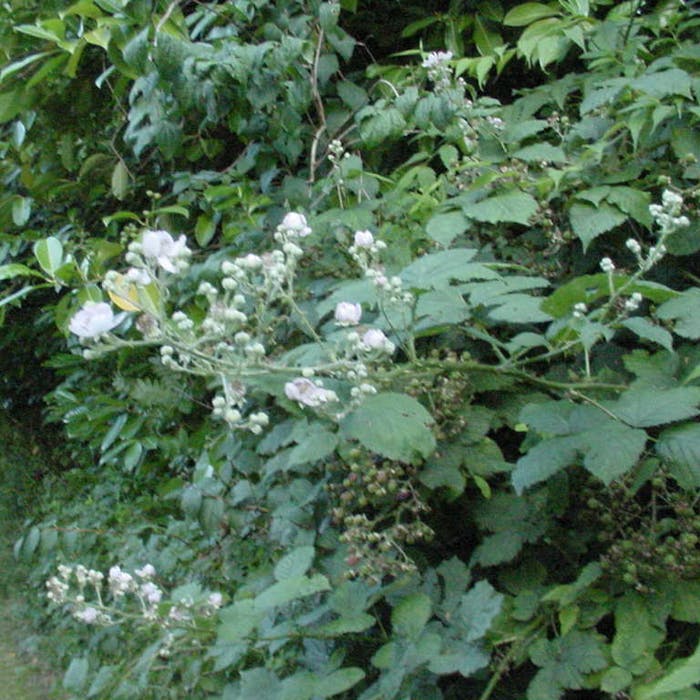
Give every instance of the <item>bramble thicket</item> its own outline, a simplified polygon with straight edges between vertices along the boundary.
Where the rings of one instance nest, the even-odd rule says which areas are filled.
[[[454,0],[231,0],[224,2],[173,0],[9,0],[0,7],[0,175],[0,291],[2,408],[36,463],[3,457],[5,489],[18,489],[15,558],[26,573],[27,619],[46,657],[62,669],[62,693],[75,698],[262,700],[700,700],[700,270],[700,11],[695,2]]]

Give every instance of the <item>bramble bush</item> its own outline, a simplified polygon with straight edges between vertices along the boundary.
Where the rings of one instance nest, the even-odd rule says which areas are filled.
[[[6,399],[14,408],[46,401],[45,420],[62,427],[62,440],[14,553],[32,565],[38,612],[65,666],[64,689],[79,698],[458,699],[697,698],[700,608],[700,384],[697,253],[700,249],[697,14],[691,5],[594,2],[437,4],[237,0],[221,3],[82,0],[69,6],[10,2],[3,20],[9,55],[0,76],[5,193],[0,200],[3,252],[5,351],[22,358],[33,352],[47,369]],[[45,338],[26,348],[26,315],[43,324]]]

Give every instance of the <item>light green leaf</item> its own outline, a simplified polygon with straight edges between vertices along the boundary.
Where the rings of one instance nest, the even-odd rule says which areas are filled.
[[[412,288],[429,289],[439,289],[448,287],[454,280],[463,281],[471,279],[480,279],[499,278],[498,274],[480,264],[470,262],[477,252],[475,249],[469,249],[458,248],[433,253],[419,257],[402,271],[400,275],[405,285]]]
[[[360,126],[360,135],[364,143],[369,147],[376,146],[388,140],[401,135],[406,125],[405,120],[400,111],[394,107],[390,107],[375,112],[368,118],[361,121]]]
[[[425,408],[416,400],[406,395],[395,393],[381,393],[370,397],[341,421],[341,430],[346,438],[357,440],[368,449],[388,458],[413,463],[429,456],[435,448],[435,439],[429,426],[433,423],[433,419]]]
[[[463,205],[463,211],[466,216],[481,222],[492,223],[512,222],[527,225],[530,219],[536,212],[538,208],[537,201],[530,195],[517,189],[508,192],[495,195],[475,203]]]
[[[360,668],[352,667],[348,667],[334,671],[328,675],[320,677],[316,676],[314,684],[314,694],[323,698],[334,696],[346,691],[353,687],[365,677],[365,673]]]
[[[527,454],[519,459],[512,474],[512,482],[517,494],[521,494],[527,488],[548,478],[563,469],[575,463],[577,457],[579,441],[569,436],[545,440],[532,447]]]
[[[574,232],[582,242],[584,251],[588,248],[590,243],[601,234],[610,230],[623,223],[628,217],[616,207],[604,202],[596,206],[579,202],[575,202],[571,207],[569,214],[570,223]]]
[[[17,195],[12,198],[12,219],[15,225],[22,226],[27,223],[31,215],[32,203],[32,199],[28,197],[24,197]]]
[[[692,655],[672,665],[672,670],[662,678],[638,690],[634,696],[635,700],[647,700],[690,688],[700,683],[700,645]]]
[[[455,238],[465,232],[469,228],[469,223],[462,212],[457,211],[435,214],[428,222],[426,226],[426,231],[431,238],[444,246],[449,246]]]
[[[686,419],[694,416],[700,413],[697,407],[700,402],[700,387],[679,387],[662,390],[650,389],[633,389],[624,393],[617,402],[610,402],[605,405],[619,418],[629,425],[636,427],[649,427]]]
[[[56,271],[61,265],[63,261],[63,247],[60,241],[54,237],[50,237],[38,241],[34,244],[33,251],[35,256],[40,266],[49,276],[53,277]]]
[[[566,162],[567,158],[563,150],[559,147],[543,142],[523,147],[512,154],[512,157],[529,163],[534,162],[538,163],[542,161],[548,162],[561,163]]]
[[[121,200],[125,199],[126,195],[128,194],[130,183],[129,173],[123,161],[119,159],[113,170],[111,177],[111,189],[112,193],[116,199]]]
[[[42,277],[40,274],[25,265],[18,263],[11,263],[0,266],[0,281],[11,279],[21,276],[31,276]]]
[[[274,571],[275,578],[279,581],[301,577],[308,571],[312,564],[315,556],[315,551],[313,546],[303,546],[295,549],[282,557],[276,565]]]
[[[394,634],[413,639],[417,639],[425,627],[431,616],[432,610],[430,598],[425,593],[414,593],[401,600],[392,610],[391,619]]]
[[[542,3],[532,2],[527,2],[518,5],[510,10],[504,17],[503,22],[505,26],[519,27],[526,26],[537,20],[548,17],[558,15],[559,11],[554,7]]]
[[[661,320],[675,320],[674,332],[683,337],[693,340],[700,339],[700,314],[698,310],[700,306],[700,288],[693,287],[681,293],[678,297],[665,302],[657,310],[657,317]]]
[[[220,623],[217,632],[217,638],[219,642],[230,643],[238,642],[246,638],[257,626],[263,618],[265,613],[257,608],[253,599],[243,599],[223,608],[219,612]]]
[[[499,297],[496,301],[499,305],[489,310],[488,314],[493,320],[511,323],[540,323],[552,320],[552,317],[541,308],[542,299],[524,294],[510,294]]]
[[[359,613],[354,615],[339,618],[314,629],[314,633],[323,636],[330,636],[335,637],[344,634],[349,634],[362,632],[373,626],[377,622],[373,616],[366,613]]]
[[[670,351],[673,349],[673,338],[671,334],[663,328],[653,323],[644,317],[636,316],[625,320],[620,324],[624,327],[633,332],[641,338],[655,343]]]
[[[483,580],[478,582],[462,597],[458,612],[463,628],[461,638],[468,642],[476,641],[484,637],[491,625],[493,620],[501,609],[503,598],[487,581]]]
[[[85,657],[73,658],[63,678],[63,688],[71,692],[79,695],[83,688],[86,682],[89,669],[89,662]]]
[[[583,461],[586,469],[607,484],[626,473],[636,465],[645,447],[647,440],[647,435],[645,431],[631,428],[616,422],[611,421],[603,428],[592,432],[591,439]]]
[[[310,577],[300,576],[279,581],[268,588],[255,598],[255,607],[259,610],[267,610],[276,606],[284,605],[290,601],[310,596],[331,589],[327,578],[319,573]]]
[[[691,475],[696,487],[700,487],[700,423],[690,423],[675,427],[667,428],[661,432],[656,443],[656,451],[663,459],[674,465],[681,467],[687,474]]]
[[[212,213],[202,213],[197,219],[195,226],[195,239],[200,246],[201,247],[205,247],[211,241],[215,234],[217,225],[217,220]]]

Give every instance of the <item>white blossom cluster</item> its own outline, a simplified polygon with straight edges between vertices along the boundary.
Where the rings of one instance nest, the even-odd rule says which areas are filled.
[[[57,576],[53,576],[46,581],[47,598],[56,605],[67,605],[74,619],[89,625],[110,625],[130,619],[138,624],[158,624],[161,628],[192,620],[195,615],[210,616],[223,604],[222,593],[210,593],[202,600],[196,602],[189,599],[174,601],[164,600],[164,591],[155,583],[156,571],[152,564],[147,564],[131,573],[126,572],[118,564],[111,567],[106,578],[103,573],[79,564],[75,566],[59,565]]]
[[[453,77],[452,69],[449,63],[453,57],[452,51],[435,51],[428,54],[422,63],[422,67],[427,69],[428,77],[433,83],[437,92],[451,88]]]

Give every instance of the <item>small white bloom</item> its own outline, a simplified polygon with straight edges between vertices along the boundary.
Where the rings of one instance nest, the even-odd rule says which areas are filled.
[[[615,266],[612,260],[608,257],[604,257],[600,262],[600,267],[603,272],[610,273],[615,270]]]
[[[158,265],[163,269],[171,273],[177,273],[178,269],[177,262],[187,257],[191,252],[186,245],[186,239],[184,235],[175,240],[168,231],[160,230],[149,230],[144,232],[142,239],[142,252],[144,257],[155,259]]]
[[[131,283],[143,286],[150,284],[151,278],[147,271],[139,268],[131,267],[125,272],[125,279]]]
[[[141,594],[145,600],[151,604],[156,604],[160,602],[162,598],[162,591],[152,582],[148,581],[142,585],[140,590]]]
[[[286,383],[284,388],[287,398],[300,404],[312,407],[317,407],[325,403],[330,402],[337,401],[338,398],[334,391],[328,390],[318,385],[309,379],[301,377]]]
[[[92,624],[96,623],[99,617],[99,612],[96,608],[89,606],[82,610],[74,613],[74,617],[79,620],[87,624]]]
[[[450,61],[453,57],[453,53],[450,51],[442,52],[444,51],[435,51],[429,53],[422,63],[422,67],[430,69],[437,67]]]
[[[286,214],[279,226],[278,229],[291,236],[303,238],[311,234],[312,232],[311,228],[308,226],[306,218],[302,214],[295,212],[291,212]]]
[[[634,238],[631,238],[626,241],[626,246],[634,255],[639,256],[642,250],[641,244]]]
[[[362,337],[362,343],[365,349],[370,350],[381,350],[388,353],[392,353],[395,348],[394,344],[387,338],[382,330],[371,328],[366,331]]]
[[[140,568],[135,570],[135,574],[140,578],[148,580],[154,577],[156,573],[155,567],[149,563]]]
[[[354,243],[355,247],[360,248],[371,248],[374,243],[374,237],[372,233],[368,230],[364,230],[355,232],[354,237]]]
[[[643,299],[642,295],[638,292],[634,292],[631,296],[625,303],[625,309],[630,312],[638,309]]]
[[[250,253],[241,259],[242,264],[247,268],[253,270],[259,269],[263,265],[263,261],[261,257],[252,253]]]
[[[97,302],[88,301],[83,306],[71,319],[69,326],[69,330],[80,338],[94,338],[113,329],[120,322],[120,318],[114,314],[109,304],[102,302]]]
[[[361,319],[362,311],[360,303],[341,302],[336,305],[334,316],[337,324],[342,326],[357,325]]]
[[[223,598],[222,594],[218,592],[214,592],[209,595],[207,600],[208,604],[216,608],[220,608],[223,602]]]

